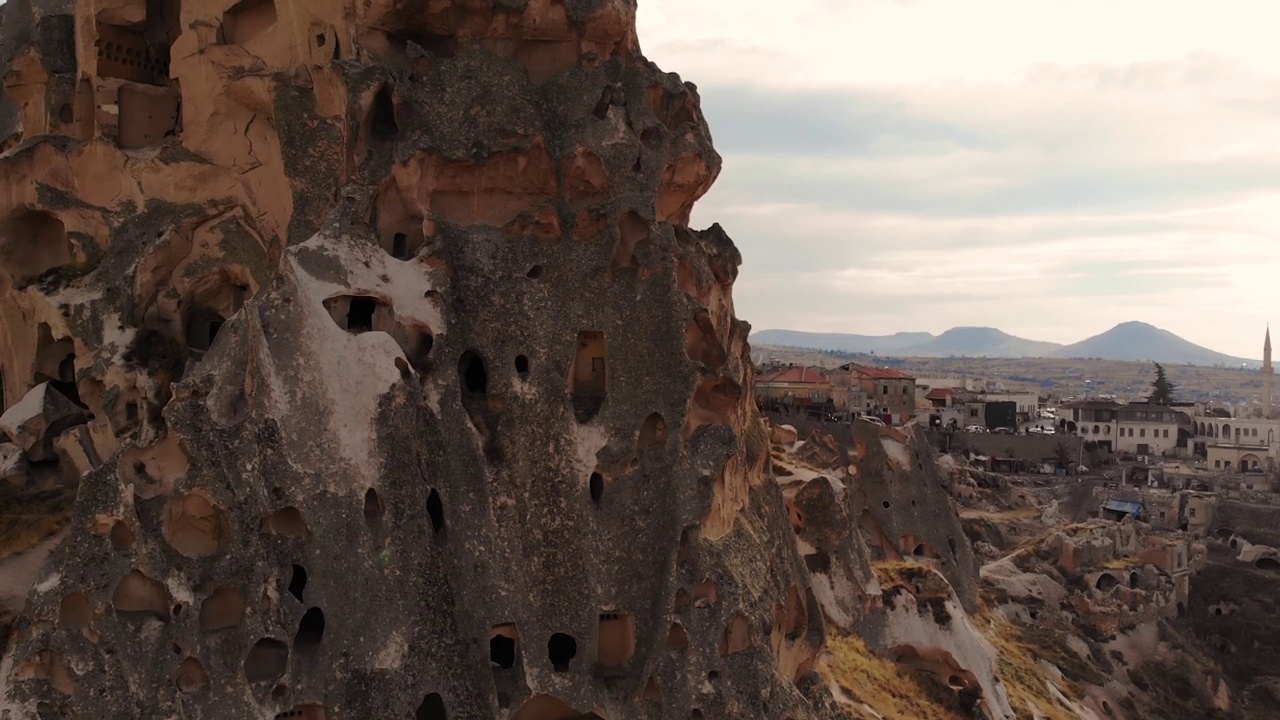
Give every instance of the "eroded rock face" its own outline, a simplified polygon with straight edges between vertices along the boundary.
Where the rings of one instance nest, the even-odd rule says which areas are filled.
[[[720,170],[694,88],[640,56],[632,0],[238,0],[33,0],[3,7],[7,149],[0,162],[0,356],[7,409],[44,382],[72,404],[29,426],[5,465],[58,462],[73,481],[85,470],[68,536],[35,586],[0,672],[0,707],[17,717],[53,714],[208,717],[604,717],[836,717],[812,667],[824,641],[823,618],[796,547],[771,540],[791,533],[779,489],[765,478],[769,439],[752,403],[746,326],[734,317],[731,291],[741,257],[723,231],[687,228],[691,208]],[[74,417],[74,444],[47,437]]]

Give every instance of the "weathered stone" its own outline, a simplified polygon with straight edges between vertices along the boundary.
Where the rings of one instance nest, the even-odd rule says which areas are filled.
[[[0,419],[0,430],[7,434],[26,455],[28,460],[36,462],[54,459],[53,441],[65,430],[86,421],[86,416],[82,410],[46,382],[33,387],[21,401],[6,409]]]

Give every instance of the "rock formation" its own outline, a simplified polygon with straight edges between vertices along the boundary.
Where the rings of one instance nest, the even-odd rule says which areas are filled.
[[[635,33],[633,0],[239,0],[32,0],[3,7],[7,149],[0,161],[0,313],[7,467],[20,487],[80,484],[70,525],[15,628],[3,672],[7,716],[252,717],[675,717],[832,717],[811,670],[825,632],[796,549],[772,542],[787,526],[777,488],[764,480],[769,443],[751,400],[746,326],[734,318],[731,293],[740,257],[721,229],[690,230],[690,210],[720,170],[694,87],[643,59]]]
[[[763,423],[754,402],[746,325],[735,318],[731,294],[741,257],[722,229],[691,230],[689,213],[720,171],[696,88],[643,59],[632,0],[11,0],[0,9],[5,92],[0,108],[0,720],[73,717],[204,718],[738,719],[1136,717],[1165,698],[1135,661],[1126,684],[1100,677],[1108,652],[1160,646],[1188,598],[1188,543],[1161,536],[1141,543],[1130,525],[1058,525],[1059,510],[1019,515],[1035,549],[1016,552],[991,514],[976,528],[956,504],[989,502],[981,482],[1010,490],[1006,479],[936,456],[921,432],[857,424],[836,436]],[[1209,705],[1230,707],[1225,687],[1206,671],[1196,692]],[[1035,611],[1065,628],[1058,644],[1035,641]]]

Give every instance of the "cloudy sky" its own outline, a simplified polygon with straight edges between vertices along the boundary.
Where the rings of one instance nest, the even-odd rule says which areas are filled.
[[[640,0],[639,33],[646,56],[697,85],[724,167],[716,186],[695,210],[694,225],[722,224],[746,257],[735,293],[739,315],[761,328],[881,334],[907,330],[941,331],[957,325],[989,325],[1032,339],[1071,343],[1127,320],[1146,321],[1223,352],[1259,358],[1264,325],[1280,316],[1280,1],[1252,0]]]

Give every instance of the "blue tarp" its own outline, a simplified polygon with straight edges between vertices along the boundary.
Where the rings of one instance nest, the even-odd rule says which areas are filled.
[[[1136,519],[1143,516],[1145,509],[1144,504],[1140,502],[1111,499],[1104,504],[1103,509],[1109,511],[1130,515]]]

